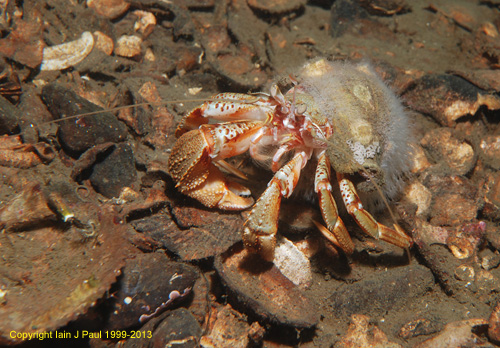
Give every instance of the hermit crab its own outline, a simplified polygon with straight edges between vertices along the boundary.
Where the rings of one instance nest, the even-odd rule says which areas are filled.
[[[394,223],[394,229],[377,222],[364,207],[360,195],[372,205],[380,204],[378,197],[393,198],[401,187],[409,165],[410,139],[409,122],[402,106],[396,97],[377,75],[371,66],[365,63],[333,62],[320,59],[307,63],[293,79],[293,86],[283,95],[276,84],[272,86],[269,93],[244,94],[230,93],[218,94],[190,112],[183,118],[176,131],[177,141],[172,149],[168,164],[168,169],[179,191],[197,200],[207,207],[214,207],[224,210],[242,210],[253,206],[243,228],[243,240],[246,247],[261,254],[264,259],[273,260],[281,199],[290,197],[300,181],[304,196],[309,192],[315,193],[325,225],[316,223],[325,237],[347,253],[353,253],[354,245],[340,216],[333,196],[332,169],[345,207],[363,231],[374,237],[403,248],[411,247],[411,239]],[[220,168],[233,169],[223,160],[246,152],[258,163],[275,172],[263,194],[254,204],[249,189],[225,177]],[[315,173],[301,177],[301,173]]]

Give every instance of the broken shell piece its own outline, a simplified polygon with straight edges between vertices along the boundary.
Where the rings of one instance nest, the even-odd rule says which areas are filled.
[[[113,52],[114,47],[114,43],[112,39],[110,37],[99,31],[95,31],[93,34],[95,38],[95,47],[106,54],[107,55],[111,55]]]
[[[132,58],[140,55],[142,51],[141,46],[142,42],[141,38],[131,35],[133,36],[122,35],[117,41],[115,49],[115,53],[116,55],[128,58]]]
[[[40,67],[40,71],[49,71],[62,70],[75,65],[82,61],[92,50],[94,45],[94,38],[91,32],[84,32],[80,39],[54,46],[43,48],[43,56],[42,63]]]
[[[135,15],[139,18],[137,22],[134,25],[134,30],[142,34],[144,36],[142,37],[147,37],[153,31],[155,26],[156,26],[156,17],[150,12],[138,10],[137,10],[132,13]]]
[[[309,260],[292,242],[285,238],[282,238],[278,244],[275,250],[274,264],[279,269],[281,273],[296,285],[305,288],[311,284],[312,278],[311,264]]]

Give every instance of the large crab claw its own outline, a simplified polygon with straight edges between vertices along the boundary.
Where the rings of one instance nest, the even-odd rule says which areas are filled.
[[[250,192],[246,187],[226,179],[220,171],[212,162],[240,154],[249,149],[252,136],[263,126],[261,121],[243,121],[239,122],[229,122],[217,125],[204,124],[197,129],[184,133],[177,141],[172,149],[168,164],[168,171],[176,183],[176,187],[183,193],[197,200],[207,207],[214,207],[225,210],[240,210],[248,208],[253,204],[253,200],[250,196]]]

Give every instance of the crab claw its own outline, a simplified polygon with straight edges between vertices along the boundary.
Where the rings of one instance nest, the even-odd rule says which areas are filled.
[[[197,200],[204,205],[211,208],[215,207],[224,210],[241,210],[250,207],[254,201],[250,194],[250,190],[243,186],[227,179],[211,161],[218,160],[246,151],[251,143],[249,139],[260,126],[258,122],[235,122],[217,126],[211,125],[204,125],[197,129],[183,134],[177,141],[172,149],[168,164],[168,170],[174,180],[179,191]]]

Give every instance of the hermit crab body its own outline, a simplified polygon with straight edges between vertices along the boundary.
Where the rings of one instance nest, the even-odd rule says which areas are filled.
[[[355,249],[339,213],[332,195],[331,168],[335,172],[344,204],[348,212],[365,232],[374,237],[404,248],[411,246],[411,239],[395,225],[391,228],[378,223],[363,206],[352,179],[356,176],[363,179],[356,185],[362,195],[372,203],[382,194],[391,199],[401,186],[403,175],[408,168],[409,150],[408,120],[398,100],[368,65],[326,61],[321,59],[306,64],[301,70],[294,85],[284,96],[275,84],[269,93],[247,94],[221,93],[196,108],[184,117],[176,132],[178,139],[172,150],[168,165],[170,173],[180,191],[207,206],[227,210],[241,210],[253,206],[243,229],[243,239],[246,247],[261,254],[266,260],[273,260],[281,199],[290,197],[298,183],[301,172],[306,165],[315,165],[314,184],[309,180],[317,195],[321,212],[326,228],[317,223],[325,237],[349,254]],[[267,188],[255,204],[247,188],[226,178],[218,168],[222,166],[231,169],[224,159],[246,152],[259,163],[269,167],[275,173]]]

